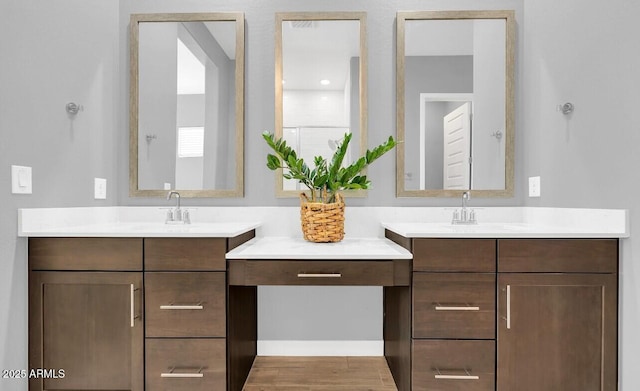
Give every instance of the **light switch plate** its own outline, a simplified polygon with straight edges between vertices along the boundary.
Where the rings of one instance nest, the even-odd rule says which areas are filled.
[[[103,178],[94,178],[94,198],[97,199],[106,199],[107,180]]]
[[[32,168],[27,166],[21,166],[11,165],[12,179],[12,194],[32,194]]]
[[[540,176],[535,176],[537,177],[529,177],[529,197],[540,197],[541,195]]]

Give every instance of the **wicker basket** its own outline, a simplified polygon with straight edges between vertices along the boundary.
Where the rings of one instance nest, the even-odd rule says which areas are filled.
[[[306,194],[301,193],[301,225],[303,233],[305,239],[312,242],[340,242],[344,237],[344,211],[345,205],[342,197],[338,192],[336,195],[336,202],[332,203],[310,202]]]

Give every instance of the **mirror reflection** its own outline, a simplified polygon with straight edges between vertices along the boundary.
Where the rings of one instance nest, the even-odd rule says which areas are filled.
[[[359,13],[279,13],[277,17],[276,27],[279,40],[276,45],[276,137],[282,136],[298,155],[311,163],[316,155],[331,158],[337,146],[347,133],[355,133],[361,137],[353,137],[343,164],[350,165],[352,156],[358,155],[364,146],[364,122],[362,118],[364,64],[360,61],[364,49],[362,37],[364,15]],[[297,181],[284,179],[277,174],[277,195],[282,196],[298,196],[302,189]]]
[[[467,12],[398,13],[398,85],[404,87],[398,93],[398,131],[404,141],[399,154],[398,196],[455,196],[466,190],[478,190],[486,195],[508,195],[512,190],[512,90],[510,74],[512,65],[508,22],[509,12]]]
[[[237,24],[240,20],[216,20],[225,14],[174,14],[167,17],[156,15],[141,15],[139,20],[132,19],[132,28],[137,27],[136,57],[137,61],[137,77],[132,77],[132,84],[137,81],[137,112],[132,124],[132,140],[135,144],[137,166],[130,171],[136,177],[134,195],[164,195],[168,189],[175,189],[187,196],[228,196],[241,195],[242,190],[242,142],[242,107],[237,105],[242,99],[238,81],[241,77],[243,56],[238,57]]]

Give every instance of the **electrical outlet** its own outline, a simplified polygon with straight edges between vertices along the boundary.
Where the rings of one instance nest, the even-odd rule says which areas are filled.
[[[106,189],[107,187],[107,180],[103,178],[94,178],[94,198],[97,199],[106,199],[106,195],[107,193]]]
[[[11,165],[12,181],[12,194],[32,194],[32,168],[27,166],[21,166]]]
[[[529,177],[529,197],[540,197],[541,195],[540,176],[535,176],[537,177]]]

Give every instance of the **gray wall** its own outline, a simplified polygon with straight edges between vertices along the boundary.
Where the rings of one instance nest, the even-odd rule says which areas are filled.
[[[120,108],[120,56],[118,3],[113,1],[66,0],[62,1],[28,0],[5,0],[0,2],[0,295],[0,369],[27,369],[27,280],[26,239],[17,238],[17,208],[37,207],[105,206],[115,204],[117,199],[118,151],[127,132],[120,127],[118,118],[124,114]],[[33,195],[11,195],[10,190],[10,164],[33,166]],[[107,200],[93,200],[93,177],[107,178]],[[27,391],[27,381],[0,379],[0,390],[5,391]],[[67,116],[64,105],[71,101],[82,104],[85,108],[73,119]]]
[[[139,0],[88,2],[84,0],[4,0],[0,4],[0,206],[0,368],[27,368],[26,240],[17,238],[16,209],[26,207],[129,205],[166,205],[162,199],[132,199],[128,197],[128,58],[127,29],[129,12],[244,11],[247,19],[247,35],[245,199],[186,200],[187,205],[296,205],[297,201],[272,198],[273,178],[264,166],[267,149],[258,134],[263,130],[273,130],[273,14],[277,11],[330,10],[365,10],[369,18],[369,146],[376,145],[395,132],[395,11],[418,9],[516,9],[518,24],[516,86],[516,194],[514,198],[494,200],[473,198],[474,205],[529,205],[534,206],[630,208],[632,226],[640,217],[640,177],[633,172],[640,164],[640,155],[633,149],[640,144],[640,125],[631,115],[640,105],[640,53],[637,49],[639,3],[634,0],[599,1],[507,0],[464,0],[326,1],[322,2],[231,0]],[[640,365],[640,261],[640,239],[633,237],[622,244],[620,319],[621,323],[621,382],[623,391],[640,390],[640,381],[634,372]],[[395,155],[390,154],[368,170],[375,187],[366,199],[348,199],[348,205],[412,205],[439,206],[459,205],[455,199],[395,199]],[[34,195],[10,195],[9,164],[31,165],[34,169]],[[525,177],[542,176],[542,199],[525,199]],[[108,201],[93,200],[93,177],[108,178]],[[73,121],[67,117],[63,106],[69,101],[81,102],[86,108]],[[0,380],[2,391],[25,391],[27,382]],[[567,101],[577,104],[574,114],[568,118],[555,111],[555,106]]]
[[[170,183],[173,189],[176,185],[175,173],[176,161],[176,136],[177,98],[176,93],[177,75],[176,71],[177,63],[176,57],[177,53],[176,39],[178,32],[178,25],[174,23],[153,23],[149,22],[141,24],[140,31],[139,60],[139,86],[138,162],[138,184],[140,189],[163,189],[164,183]],[[147,142],[145,137],[150,134],[158,137]],[[157,81],[164,80],[163,84]]]
[[[495,43],[505,41],[505,24],[490,19],[490,21],[475,21],[474,26],[474,54],[473,107],[472,174],[472,189],[505,189],[505,150],[506,142],[505,138],[498,140],[490,134],[500,131],[504,133],[506,125],[505,116],[505,88],[495,88],[495,86],[505,86],[505,51],[504,46]]]
[[[552,0],[525,1],[525,18],[518,21],[524,25],[524,40],[523,77],[519,95],[524,101],[520,137],[526,147],[520,156],[524,163],[524,177],[541,175],[541,198],[526,199],[526,204],[533,206],[623,208],[630,210],[632,237],[622,241],[620,272],[620,352],[621,390],[626,391],[640,390],[640,379],[637,374],[640,362],[640,237],[634,228],[640,220],[640,175],[636,172],[640,166],[640,123],[636,114],[640,105],[640,52],[637,48],[640,29],[637,18],[640,13],[640,3],[634,0],[594,1],[568,0],[560,2]],[[556,111],[556,106],[568,101],[574,103],[576,110],[567,117]]]

